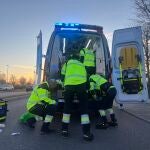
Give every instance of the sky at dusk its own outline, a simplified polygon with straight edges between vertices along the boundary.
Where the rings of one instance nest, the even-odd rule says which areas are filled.
[[[9,74],[13,74],[25,76],[29,76],[33,77],[36,59],[36,38],[41,28],[43,35],[43,50],[46,51],[49,39],[54,27],[55,22],[68,22],[90,24],[103,26],[106,37],[108,37],[109,45],[111,45],[111,38],[114,30],[131,26],[134,23],[130,20],[134,18],[134,8],[133,0],[85,0],[0,0],[0,73],[3,72],[5,73],[7,69],[6,65],[9,65]]]

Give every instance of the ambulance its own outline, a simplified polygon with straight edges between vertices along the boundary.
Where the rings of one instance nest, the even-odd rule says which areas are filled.
[[[37,51],[36,74],[36,84],[38,84],[42,81],[49,79],[60,80],[60,76],[61,68],[64,63],[67,59],[68,53],[71,53],[70,48],[75,42],[87,48],[93,49],[96,53],[96,72],[105,76],[109,80],[111,79],[117,90],[116,102],[121,105],[127,102],[148,102],[148,95],[146,77],[145,69],[144,64],[144,52],[142,40],[142,34],[141,27],[135,27],[123,29],[118,30],[114,31],[113,38],[112,48],[110,57],[110,53],[107,40],[103,32],[103,27],[95,25],[91,25],[74,23],[55,23],[54,30],[51,35],[48,46],[47,51],[44,57],[42,51],[42,33],[41,30],[37,38]],[[63,88],[58,88],[54,93],[54,97],[59,102],[64,102],[63,95]],[[45,59],[44,64],[44,69],[42,69],[42,60],[43,56]]]

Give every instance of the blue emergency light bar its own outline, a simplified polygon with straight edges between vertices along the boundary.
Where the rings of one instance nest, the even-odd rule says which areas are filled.
[[[57,23],[56,22],[55,27],[75,27],[80,25],[77,23]]]
[[[91,25],[84,24],[72,23],[56,23],[55,26],[55,30],[61,30],[65,29],[72,30],[70,29],[74,30],[73,29],[82,31],[85,30],[91,30],[92,33],[92,29],[94,33],[94,31],[100,33],[104,30],[103,29],[101,26]]]

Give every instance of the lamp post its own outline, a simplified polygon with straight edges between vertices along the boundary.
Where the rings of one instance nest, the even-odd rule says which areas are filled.
[[[8,73],[9,65],[6,65],[7,69],[6,78],[6,83],[8,83]]]
[[[0,69],[0,81],[2,77],[1,73],[2,75],[2,71]]]

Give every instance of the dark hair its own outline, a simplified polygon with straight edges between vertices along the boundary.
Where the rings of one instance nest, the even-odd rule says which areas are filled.
[[[47,83],[45,82],[42,83],[37,87],[40,88],[44,89],[49,90],[49,87]]]

